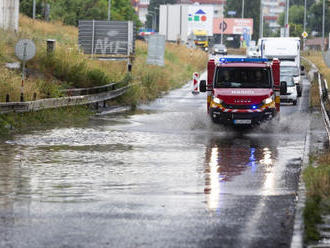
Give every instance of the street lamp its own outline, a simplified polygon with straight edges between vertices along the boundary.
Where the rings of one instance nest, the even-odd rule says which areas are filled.
[[[221,35],[221,44],[223,44],[223,39],[224,33],[223,35],[224,31],[224,17],[225,19],[224,12],[224,3],[223,1],[222,10],[222,21],[221,30],[222,28]]]
[[[305,34],[306,30],[306,26],[307,12],[306,8],[307,6],[307,0],[305,0],[304,3],[304,25],[303,23],[304,27],[303,30]],[[306,38],[304,36],[303,38],[303,50],[305,50],[305,42]]]
[[[324,50],[324,43],[325,27],[325,0],[323,0],[323,9],[322,24],[322,53]]]
[[[111,17],[111,0],[108,0],[108,21],[110,21]]]
[[[263,38],[263,7],[262,0],[260,0],[260,16],[259,31],[259,38]]]
[[[33,0],[33,19],[37,18],[36,17],[36,0]]]
[[[246,1],[242,0],[242,12],[241,16],[242,20],[244,17],[244,8],[245,2]],[[263,0],[261,0],[261,1],[262,1]]]
[[[285,37],[289,37],[289,0],[286,0],[286,8],[285,23]]]

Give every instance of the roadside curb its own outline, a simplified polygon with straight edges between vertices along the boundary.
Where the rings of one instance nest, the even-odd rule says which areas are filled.
[[[303,248],[304,246],[304,223],[303,214],[305,206],[306,196],[306,189],[302,174],[304,170],[308,167],[309,163],[310,144],[311,136],[310,126],[310,122],[309,120],[305,144],[303,158],[302,165],[299,178],[299,182],[297,199],[294,224],[293,231],[293,233],[290,247],[293,248]]]

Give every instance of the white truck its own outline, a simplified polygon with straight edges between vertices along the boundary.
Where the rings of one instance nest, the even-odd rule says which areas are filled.
[[[205,37],[213,37],[213,27],[214,7],[211,5],[187,4],[176,4],[172,5],[166,4],[168,5],[160,5],[159,28],[159,34],[165,35],[166,40],[174,42],[179,40],[186,43],[190,35],[193,35],[194,33],[202,30],[207,36]]]
[[[300,37],[266,37],[258,40],[258,46],[260,53],[261,58],[265,58],[269,60],[276,58],[278,58],[281,62],[290,61],[290,66],[296,65],[297,71],[292,76],[297,86],[298,96],[301,96],[302,92],[302,79],[301,77],[304,73],[304,68],[301,64],[300,59]],[[281,66],[282,68],[282,63]]]

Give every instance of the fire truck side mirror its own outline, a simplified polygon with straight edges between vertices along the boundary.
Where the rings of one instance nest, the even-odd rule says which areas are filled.
[[[286,95],[287,93],[287,82],[285,81],[281,81],[280,91],[280,95]]]
[[[206,92],[206,80],[201,80],[200,83],[199,88],[201,93],[202,92]]]
[[[303,66],[301,66],[301,75],[304,76],[305,74],[305,67]]]

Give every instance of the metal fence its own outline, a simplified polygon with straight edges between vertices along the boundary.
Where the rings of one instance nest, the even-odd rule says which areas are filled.
[[[316,66],[309,60],[305,58],[304,58],[312,67],[312,69],[310,73],[310,81],[313,82],[313,79],[316,78],[318,83],[319,92],[320,98],[320,103],[321,111],[326,130],[327,132],[329,142],[330,140],[330,117],[329,119],[330,114],[330,110],[328,111],[326,107],[328,104],[330,107],[330,98],[328,92],[328,87],[327,82],[323,77]]]

